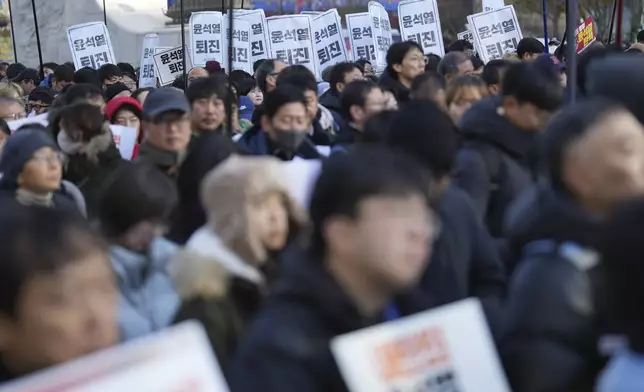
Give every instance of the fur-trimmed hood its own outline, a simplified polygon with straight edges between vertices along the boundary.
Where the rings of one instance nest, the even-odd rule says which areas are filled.
[[[97,164],[99,160],[99,154],[107,151],[114,142],[113,136],[107,122],[105,122],[102,127],[100,134],[93,137],[87,142],[78,142],[71,139],[65,131],[61,130],[57,135],[57,142],[62,151],[68,156],[75,155],[83,155],[90,161]]]
[[[259,285],[264,285],[264,278],[259,271],[245,262],[236,254],[225,246],[219,237],[209,228],[205,226],[198,230],[191,236],[186,245],[177,255],[175,259],[171,264],[169,269],[175,288],[181,299],[185,301],[198,297],[222,297],[226,295],[229,278],[234,276]]]

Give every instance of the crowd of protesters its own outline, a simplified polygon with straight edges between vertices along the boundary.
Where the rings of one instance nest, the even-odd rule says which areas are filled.
[[[194,68],[167,87],[137,89],[137,71],[128,63],[107,64],[97,70],[47,63],[37,70],[18,64],[0,64],[0,255],[0,383],[156,332],[185,320],[201,321],[232,392],[347,391],[328,344],[336,336],[472,297],[480,299],[512,390],[519,392],[585,391],[630,392],[644,389],[644,269],[644,236],[637,227],[644,219],[644,43],[625,50],[596,42],[579,56],[578,80],[566,80],[565,49],[549,56],[540,40],[524,37],[514,55],[482,64],[467,41],[454,42],[444,57],[426,56],[416,42],[396,42],[388,49],[386,67],[379,76],[367,60],[337,64],[322,72],[322,83],[305,67],[271,59],[256,62],[253,76],[239,69],[226,74],[216,61]],[[306,202],[293,197],[285,164],[300,159],[322,162]],[[132,156],[123,157],[113,139],[110,123],[134,128],[138,134]],[[29,123],[10,131],[11,121],[46,113],[49,126]],[[576,89],[579,101],[568,103],[569,90]]]

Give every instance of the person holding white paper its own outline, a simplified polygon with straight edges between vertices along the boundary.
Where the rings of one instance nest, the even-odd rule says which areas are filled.
[[[234,392],[341,392],[348,391],[330,351],[330,342],[334,337],[385,321],[385,312],[394,296],[415,286],[427,262],[433,236],[437,235],[436,220],[427,203],[430,180],[419,166],[407,157],[380,148],[359,150],[352,154],[338,154],[330,158],[323,167],[312,194],[310,207],[313,230],[311,244],[306,251],[296,251],[280,287],[265,308],[259,312],[229,369],[228,380]],[[393,312],[404,311],[393,306]]]

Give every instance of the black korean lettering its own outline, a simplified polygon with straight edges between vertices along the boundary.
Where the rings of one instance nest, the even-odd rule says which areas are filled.
[[[362,30],[359,28],[353,28],[351,31],[352,37],[354,40],[358,40],[362,39]]]
[[[390,27],[389,20],[384,18],[380,20],[380,24],[382,29],[388,32],[389,30],[390,32]]]
[[[284,35],[282,31],[272,31],[271,34],[271,43],[276,44],[285,42],[284,41]]]
[[[332,59],[334,59],[342,55],[342,52],[339,41],[333,41],[329,46],[329,51]]]
[[[297,40],[300,41],[309,41],[310,39],[310,33],[308,28],[304,28],[300,29],[297,29],[296,34],[297,32]]]
[[[491,34],[490,27],[486,26],[485,26],[478,28],[478,32],[481,39],[487,39],[491,37],[492,36]]]
[[[180,72],[179,71],[178,64],[181,64],[179,63],[173,63],[169,65],[169,69],[172,74]]]
[[[244,42],[249,42],[249,35],[248,31],[242,31],[241,34],[241,41]]]
[[[511,38],[513,39],[509,39],[502,42],[502,47],[503,53],[506,53],[517,50],[517,42],[516,37]]]
[[[426,48],[430,48],[436,46],[437,44],[434,30],[429,32],[423,32],[422,35],[422,46]]]
[[[91,56],[84,56],[80,58],[81,67],[89,67],[93,69],[97,69],[96,64],[94,57],[95,56],[89,55]]]
[[[96,47],[104,46],[107,45],[106,39],[105,35],[101,34],[96,36],[95,37],[95,41]]]
[[[88,37],[87,39],[86,37],[85,43],[86,47],[96,47],[95,40],[95,38],[93,37]]]
[[[378,49],[380,51],[385,52],[387,51],[389,47],[387,44],[386,40],[381,36],[377,36],[377,40],[376,38]]]
[[[205,33],[212,34],[213,32],[213,25],[211,24],[205,24],[203,27],[203,32]]]
[[[423,13],[424,24],[434,24],[435,22],[435,16],[432,10],[431,12],[427,12]]]
[[[237,62],[248,62],[248,49],[244,48],[236,48],[236,54],[235,58]]]
[[[220,34],[221,32],[221,25],[219,24],[214,24],[213,27],[213,33],[216,34]]]
[[[364,27],[362,31],[363,36],[368,37],[373,37],[372,27]]]
[[[160,56],[161,61],[163,65],[169,64],[171,62],[170,57],[168,53],[165,53]]]
[[[413,18],[410,16],[408,15],[404,15],[402,19],[404,28],[412,28],[414,23],[413,22]]]
[[[253,24],[252,23],[251,28],[253,35],[258,35],[263,34],[262,24],[260,23],[256,24]]]
[[[502,22],[503,31],[506,33],[509,33],[515,31],[515,28],[514,21],[512,19]]]
[[[208,52],[207,44],[207,40],[198,40],[195,42],[196,50],[196,54],[207,54]]]
[[[423,23],[422,14],[415,14],[413,17],[413,24],[416,25],[422,25]]]
[[[373,28],[374,27],[376,29],[380,29],[380,19],[377,17],[372,17]]]
[[[263,41],[254,41],[252,42],[251,43],[251,50],[252,56],[260,56],[264,55],[265,52],[263,46]]]
[[[194,24],[193,27],[193,35],[198,35],[202,34],[203,26],[200,24]]]
[[[490,60],[497,59],[501,58],[503,56],[503,52],[500,43],[490,45],[486,45],[486,52],[489,57]]]
[[[284,40],[287,41],[295,41],[296,39],[296,34],[295,29],[291,30],[286,30],[284,33]]]
[[[369,61],[372,61],[376,59],[375,54],[375,49],[373,45],[367,45],[365,46],[358,46],[356,49],[356,53],[358,58],[361,59],[365,59]]]
[[[144,59],[146,59],[152,56],[153,54],[153,50],[150,48],[145,48],[144,51]]]
[[[330,61],[331,60],[329,50],[329,48],[325,46],[325,47],[317,51],[317,55],[320,62],[320,65],[324,65]]]
[[[328,38],[328,32],[326,28],[322,28],[321,30],[315,32],[314,36],[315,38],[315,43],[318,44],[324,39]]]
[[[413,34],[409,36],[408,35],[408,40],[416,43],[421,44],[421,34],[419,33],[415,34]]]
[[[179,60],[180,58],[179,54],[179,50],[175,50],[177,51],[172,51],[170,54],[170,60],[175,61]]]
[[[491,32],[493,35],[496,34],[503,34],[503,29],[502,31],[501,23],[495,23],[497,24],[492,24],[491,28]]]
[[[276,59],[286,63],[289,64],[291,64],[287,61],[288,59],[288,55],[287,50],[279,49],[281,50],[276,50],[275,55],[276,53]]]
[[[335,24],[331,24],[327,26],[328,33],[330,37],[337,35],[339,33],[338,28],[339,27]]]
[[[220,53],[220,42],[217,40],[208,40],[208,53],[212,54],[215,53]]]
[[[290,64],[309,64],[310,62],[310,56],[309,49],[307,48],[296,48],[292,50],[292,59],[293,63]]]
[[[73,42],[75,50],[76,51],[81,51],[85,50],[85,43],[84,39],[77,39],[79,40],[74,40]]]
[[[98,53],[94,54],[94,55],[96,66],[100,68],[100,66],[101,66],[108,63],[108,57],[107,52],[100,52],[102,53]]]

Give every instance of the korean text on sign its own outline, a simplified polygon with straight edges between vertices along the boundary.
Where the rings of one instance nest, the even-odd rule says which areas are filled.
[[[457,39],[460,40],[465,40],[469,42],[473,45],[474,45],[474,40],[472,32],[469,30],[468,30],[458,33],[457,34]]]
[[[190,46],[193,58],[193,63],[198,66],[204,66],[207,61],[214,60],[222,63],[222,13],[214,11],[206,11],[204,12],[193,12],[190,18]]]
[[[348,61],[346,46],[344,42],[339,15],[336,9],[332,9],[313,17],[313,24],[315,51],[316,54],[317,68],[320,73],[328,67],[338,63]]]
[[[158,46],[159,40],[157,33],[146,34],[143,40],[143,51],[142,55],[139,82],[139,87],[143,88],[150,87],[156,87],[156,74],[154,68],[153,56],[155,47]]]
[[[306,15],[290,15],[288,16],[278,16],[267,18],[267,22],[270,39],[271,51],[272,57],[285,63],[291,65],[299,64],[307,67],[317,76],[316,64],[312,36],[312,22],[310,17]]]
[[[577,53],[581,52],[593,43],[596,39],[596,34],[592,17],[587,17],[584,22],[577,27],[575,34],[576,34],[577,48]]]
[[[522,38],[521,30],[513,6],[510,5],[505,7],[488,12],[480,13],[468,16],[468,22],[474,38],[474,46],[482,60],[486,63],[494,59],[502,58],[504,54],[516,51],[518,43]]]
[[[346,14],[346,19],[347,29],[349,33],[350,47],[354,60],[364,59],[373,63],[376,61],[375,42],[370,14],[365,12],[365,13]]]
[[[103,65],[109,63],[116,64],[114,53],[111,43],[108,30],[103,22],[94,22],[72,26],[67,29],[67,36],[76,69],[87,67],[98,69]]]
[[[392,33],[388,14],[385,8],[379,3],[375,1],[369,1],[368,8],[371,19],[374,34],[376,58],[376,67],[379,71],[383,71],[387,65],[386,60],[386,55],[388,50],[392,43]]]
[[[482,11],[485,12],[491,11],[497,9],[505,7],[504,0],[482,0]]]
[[[402,41],[412,40],[422,46],[424,54],[435,54],[443,57],[445,53],[437,4],[436,0],[403,0],[398,5],[398,12]]]
[[[153,56],[155,66],[159,80],[161,85],[166,85],[170,84],[179,76],[183,74],[183,60],[184,52],[183,48],[180,46],[158,53]],[[190,56],[186,56],[186,65],[187,69],[193,68],[190,60]]]
[[[250,11],[244,10],[234,10],[233,16],[246,21],[250,23],[251,50],[252,62],[269,58],[271,53],[270,48],[268,30],[264,10],[259,9]]]
[[[224,44],[228,49],[224,52],[224,62],[226,71],[235,70],[242,70],[251,74],[253,74],[251,50],[251,25],[248,21],[235,17],[233,21],[232,42],[232,48],[228,48],[229,39],[231,34],[228,25],[228,18],[225,18],[224,22],[225,30],[225,37]],[[229,57],[229,51],[231,51],[232,57],[232,65],[228,65]]]
[[[353,392],[396,391],[511,392],[506,379],[484,316],[481,304],[478,299],[466,299],[408,317],[338,336],[331,341],[331,349],[347,387]]]

